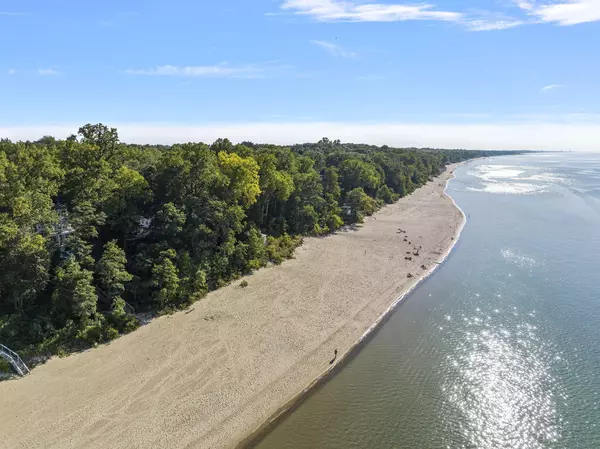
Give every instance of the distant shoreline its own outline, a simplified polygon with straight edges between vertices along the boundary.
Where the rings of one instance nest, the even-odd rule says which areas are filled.
[[[430,275],[449,254],[464,225],[464,215],[445,191],[455,165],[451,166],[438,178],[365,220],[365,224],[356,231],[344,230],[324,238],[309,238],[296,252],[295,259],[259,271],[247,278],[248,286],[240,289],[238,282],[208,294],[188,312],[158,318],[146,326],[107,345],[63,359],[53,359],[19,381],[0,383],[0,430],[8,447],[83,447],[109,449],[127,447],[211,448],[242,447],[253,441],[320,382],[343,363],[422,279]],[[337,348],[336,363],[329,364]]]

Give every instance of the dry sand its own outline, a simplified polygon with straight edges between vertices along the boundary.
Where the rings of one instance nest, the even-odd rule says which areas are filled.
[[[281,265],[264,269],[247,278],[248,288],[240,288],[238,282],[210,294],[187,312],[159,318],[135,332],[104,346],[63,359],[56,358],[37,368],[27,378],[0,383],[0,448],[226,448],[233,447],[253,432],[328,369],[336,347],[339,352],[338,361],[404,292],[409,290],[441,260],[462,227],[463,215],[443,192],[452,167],[446,173],[397,203],[383,209],[357,230],[342,231],[327,238],[309,238],[296,254],[296,258]],[[405,260],[406,252],[416,248],[423,247],[412,261]]]

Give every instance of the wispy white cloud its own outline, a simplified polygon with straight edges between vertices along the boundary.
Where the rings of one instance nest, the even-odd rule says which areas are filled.
[[[541,22],[556,23],[563,26],[574,25],[589,22],[600,21],[600,0],[564,0],[560,2],[551,2],[547,1],[541,2],[533,0],[515,0],[517,5],[528,14],[535,17]]]
[[[369,3],[365,0],[284,0],[280,7],[284,11],[290,11],[294,14],[307,16],[322,22],[395,22],[421,20],[450,22],[463,26],[470,31],[481,31],[502,30],[528,24],[543,23],[553,23],[561,25],[573,25],[588,22],[600,21],[600,0],[513,0],[514,4],[526,14],[524,18],[506,17],[500,11],[492,14],[481,14],[471,10],[464,12],[441,9],[432,4],[426,3]]]
[[[9,69],[6,74],[13,75],[17,73],[17,70],[13,68]]]
[[[484,19],[465,19],[464,23],[467,28],[472,31],[485,31],[502,30],[517,27],[525,24],[525,22],[521,20],[509,18],[500,18],[496,19],[490,18],[486,18]]]
[[[132,124],[110,124],[119,128],[119,134],[123,141],[144,144],[171,144],[177,142],[199,141],[212,142],[220,137],[227,137],[234,142],[248,141],[287,144],[319,140],[324,136],[348,142],[361,142],[370,144],[412,147],[460,148],[471,149],[572,149],[582,151],[600,151],[600,118],[593,119],[587,116],[582,120],[547,119],[543,121],[517,120],[511,121],[460,123],[406,123],[398,122],[376,123],[353,122],[283,121],[237,123],[218,123],[198,125],[163,124],[150,123]],[[52,135],[63,138],[69,136],[80,125],[73,125],[47,126],[0,127],[0,137],[16,140],[33,140],[45,135]]]
[[[431,5],[423,4],[419,5],[393,4],[382,4],[374,3],[368,4],[351,1],[329,0],[286,0],[282,5],[283,10],[294,10],[296,14],[308,15],[320,21],[327,21],[331,22],[339,21],[374,22],[390,22],[412,20],[442,20],[456,22],[462,20],[462,14],[454,12],[437,10]]]
[[[270,64],[234,66],[224,63],[220,64],[207,66],[178,66],[168,65],[158,66],[147,69],[129,69],[125,70],[126,73],[134,75],[159,76],[184,77],[242,78],[243,79],[262,78],[272,76],[290,67],[286,66]]]
[[[0,11],[0,16],[11,16],[15,17],[20,16],[24,16],[27,14],[19,12],[14,12]]]
[[[486,31],[512,28],[523,24],[524,22],[520,20],[500,15],[476,15],[453,11],[441,10],[430,4],[400,3],[395,4],[379,3],[366,3],[355,0],[285,0],[280,7],[284,10],[288,10],[298,15],[305,15],[322,22],[394,22],[422,20],[452,22],[463,26],[472,31]]]
[[[533,1],[525,0],[513,0],[516,5],[520,8],[527,11],[530,11],[534,9],[534,5]]]
[[[550,84],[552,85],[548,85],[541,88],[541,92],[543,93],[546,93],[563,87],[565,86],[558,84]]]
[[[318,40],[312,40],[311,43],[320,47],[328,52],[332,55],[336,57],[346,58],[350,59],[351,58],[357,58],[358,54],[354,52],[346,50],[341,46],[330,42]]]
[[[45,69],[38,69],[37,71],[38,75],[43,76],[54,76],[61,75],[62,73],[52,68],[47,68]]]

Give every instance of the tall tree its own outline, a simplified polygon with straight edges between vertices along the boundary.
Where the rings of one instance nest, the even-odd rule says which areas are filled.
[[[100,123],[95,125],[89,124],[79,128],[78,133],[82,137],[82,142],[92,144],[98,147],[101,152],[101,157],[109,160],[115,156],[118,152],[119,140],[117,129],[108,127]]]
[[[143,216],[144,206],[151,196],[148,183],[144,177],[136,171],[125,166],[122,166],[113,173],[112,177],[111,190],[104,205],[103,209],[108,218],[108,222],[114,230],[118,232],[124,239],[129,235],[138,230],[140,220]]]
[[[243,158],[234,153],[218,152],[218,158],[219,166],[227,180],[224,186],[223,199],[229,202],[238,203],[244,207],[248,207],[255,203],[257,198],[260,193],[259,176],[259,167],[255,160],[251,157]]]
[[[112,303],[124,293],[125,289],[125,284],[131,281],[133,277],[126,269],[127,259],[124,251],[117,245],[116,241],[112,240],[105,244],[103,254],[96,266],[96,275],[99,286]]]
[[[177,256],[174,250],[165,250],[160,253],[160,257],[155,263],[152,269],[152,284],[154,288],[154,298],[157,304],[162,308],[175,306],[177,302],[180,282],[179,276],[179,272],[172,260]]]
[[[58,316],[64,321],[71,319],[78,323],[81,327],[85,327],[95,316],[97,311],[97,297],[95,289],[93,285],[93,273],[88,270],[82,269],[74,257],[70,257],[57,269],[53,295],[53,301],[55,310]]]
[[[348,159],[343,161],[340,165],[341,180],[344,190],[348,192],[354,189],[359,188],[371,193],[375,193],[378,187],[381,185],[382,179],[381,175],[373,164],[357,159]]]

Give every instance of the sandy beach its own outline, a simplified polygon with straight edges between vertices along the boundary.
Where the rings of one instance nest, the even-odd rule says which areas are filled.
[[[394,205],[387,206],[355,230],[345,230],[325,238],[310,238],[296,251],[296,258],[281,265],[263,269],[246,278],[249,287],[240,288],[240,281],[210,294],[187,311],[159,318],[138,330],[107,345],[62,359],[54,358],[24,378],[0,383],[0,448],[172,448],[233,448],[250,435],[330,368],[335,348],[340,360],[401,296],[432,270],[452,246],[463,224],[464,216],[443,191],[454,167],[450,167],[444,174]]]

